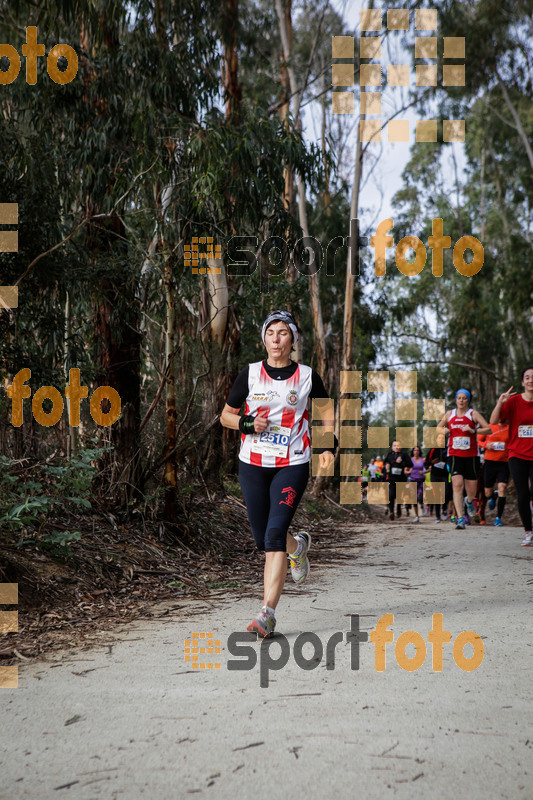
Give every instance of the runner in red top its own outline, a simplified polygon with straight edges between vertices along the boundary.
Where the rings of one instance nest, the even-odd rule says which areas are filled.
[[[521,381],[525,392],[512,394],[513,387],[501,395],[491,415],[490,422],[496,425],[500,420],[509,423],[509,468],[514,481],[517,493],[518,508],[525,532],[522,546],[533,546],[532,519],[530,501],[533,491],[533,367],[528,367],[522,371]]]
[[[456,529],[465,529],[465,521],[463,513],[463,489],[466,489],[467,499],[467,507],[469,515],[473,517],[475,513],[473,501],[477,491],[477,479],[480,469],[479,451],[476,436],[476,426],[483,426],[479,429],[479,433],[490,433],[490,426],[480,412],[470,408],[471,393],[466,389],[462,388],[456,392],[456,409],[447,412],[437,427],[442,428],[449,433],[448,450],[448,461],[452,478],[453,493],[457,519]]]
[[[484,493],[485,497],[481,496],[483,512],[487,497],[489,499],[489,508],[494,509],[496,504],[492,497],[495,482],[498,490],[497,509],[497,515],[494,522],[495,527],[503,527],[502,518],[506,500],[506,490],[509,479],[508,452],[509,426],[501,424],[490,424],[492,432],[490,435],[478,435],[479,446],[484,449],[483,479]]]
[[[246,628],[264,637],[272,636],[276,625],[275,612],[286,578],[288,553],[293,580],[300,585],[309,575],[308,552],[312,538],[306,531],[291,535],[288,529],[308,482],[311,447],[308,432],[308,399],[328,397],[321,378],[309,367],[292,361],[290,355],[299,334],[293,315],[286,311],[272,311],[262,325],[262,339],[268,354],[268,359],[248,365],[238,376],[229,394],[220,419],[222,426],[242,432],[239,459],[239,478],[253,535],[259,550],[265,551],[263,608]],[[319,454],[320,467],[326,470],[335,458],[332,450],[325,447]],[[323,418],[325,432],[333,432],[333,422]],[[240,409],[244,404],[246,412],[240,416]]]

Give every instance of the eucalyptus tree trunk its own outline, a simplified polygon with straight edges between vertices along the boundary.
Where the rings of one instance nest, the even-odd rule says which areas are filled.
[[[355,279],[354,273],[355,255],[358,251],[358,241],[351,241],[351,245],[348,249],[345,290],[343,335],[342,370],[350,370],[354,368],[353,351],[353,342],[354,320],[353,314]],[[358,123],[356,144],[354,177],[351,196],[349,228],[349,236],[354,237],[359,235],[358,224],[355,228],[350,221],[358,219],[360,190],[363,167],[363,153],[360,135],[360,126]],[[369,0],[368,9],[374,9],[374,0]],[[366,32],[361,30],[360,34],[362,38],[366,36]]]
[[[211,338],[222,351],[226,331],[228,316],[228,301],[229,297],[227,281],[222,258],[207,259],[209,267],[214,271],[208,277],[209,305]]]
[[[97,386],[108,385],[117,391],[121,399],[121,416],[113,426],[102,431],[102,437],[112,445],[113,450],[102,458],[102,478],[105,473],[106,493],[114,496],[115,500],[125,505],[138,490],[141,478],[139,437],[140,419],[140,342],[138,313],[132,284],[127,267],[126,230],[118,210],[103,216],[102,211],[108,196],[114,192],[114,178],[111,172],[103,196],[94,195],[90,186],[85,187],[85,213],[88,218],[85,243],[90,267],[100,274],[93,293],[93,324],[95,335],[98,370],[96,380]],[[101,45],[110,55],[120,47],[120,36],[116,21],[102,7],[100,23],[104,32]],[[107,117],[112,113],[107,105],[92,98],[90,112],[96,117]],[[89,87],[92,80],[90,61],[81,60],[84,83]],[[93,49],[87,28],[82,28],[82,40],[89,53]],[[109,267],[102,270],[107,261]]]
[[[309,275],[309,287],[311,298],[315,348],[317,371],[322,375],[326,375],[327,369],[326,357],[325,338],[319,288],[319,276],[317,270],[315,273]],[[287,68],[293,103],[293,114],[296,123],[300,125],[299,112],[301,98],[297,88],[295,75],[290,61],[292,56],[286,19],[281,0],[276,0],[276,8],[278,17],[284,57]],[[310,238],[306,206],[306,188],[302,175],[297,175],[299,220],[305,238]]]
[[[354,368],[353,357],[353,341],[354,319],[353,313],[355,278],[353,266],[355,262],[354,256],[357,252],[358,242],[351,241],[351,245],[348,249],[345,289],[342,361],[342,370],[349,370]],[[350,233],[353,239],[358,233],[358,226],[351,226],[351,220],[358,220],[359,197],[362,174],[362,162],[363,156],[361,144],[359,126],[357,126],[356,161],[352,189],[350,211]]]
[[[166,429],[164,475],[165,498],[164,509],[165,520],[169,522],[175,522],[177,513],[176,495],[175,490],[177,483],[176,456],[177,426],[175,375],[176,302],[173,274],[170,258],[165,265],[163,277],[165,290],[166,312],[165,357],[166,391]]]
[[[322,114],[321,125],[321,145],[324,167],[325,182],[323,199],[326,216],[330,216],[330,173],[326,150],[327,116],[326,111],[329,100],[326,95],[326,75],[323,62],[321,65],[321,70],[322,74],[321,81],[321,110]]]
[[[205,429],[210,431],[209,438],[202,452],[202,477],[217,478],[220,459],[225,460],[234,440],[226,429],[212,424],[217,415],[221,411],[230,386],[237,375],[237,356],[240,346],[240,329],[234,314],[230,313],[229,304],[230,284],[223,258],[217,256],[215,251],[214,255],[206,259],[207,272],[203,281],[199,311],[199,326],[207,368],[206,380],[202,413]],[[242,91],[238,75],[237,37],[239,26],[239,0],[223,0],[220,22],[221,36],[223,46],[222,79],[225,107],[225,123],[229,126],[239,126]],[[226,198],[232,210],[236,207],[237,199],[229,193]],[[234,220],[231,213],[231,233],[238,234]],[[237,179],[236,167],[233,167],[232,178]]]
[[[71,326],[71,307],[70,294],[67,289],[66,295],[65,308],[64,343],[63,353],[65,385],[69,382],[69,367],[71,363],[70,350]],[[76,448],[77,438],[78,434],[83,432],[79,429],[82,425],[81,418],[79,428],[70,425],[70,399],[66,398],[67,413],[66,422],[67,429],[66,432],[66,456],[69,461]]]
[[[287,65],[284,56],[280,53],[280,80],[282,88],[283,102],[280,108],[280,117],[285,127],[289,129],[290,99],[291,89]],[[293,216],[295,212],[294,171],[291,165],[285,163],[284,170],[284,180],[283,203],[285,211]],[[293,33],[292,22],[292,0],[285,0],[284,7],[284,16],[288,42],[289,52],[292,52]],[[290,258],[290,252],[288,252],[287,277],[289,284],[294,284],[299,276],[293,259]],[[303,358],[303,338],[300,336],[295,346],[295,360],[300,363]],[[288,307],[298,321],[295,304],[289,302]],[[286,238],[289,242],[290,234],[287,228]]]

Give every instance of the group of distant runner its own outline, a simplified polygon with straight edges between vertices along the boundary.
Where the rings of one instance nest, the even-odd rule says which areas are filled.
[[[383,460],[379,454],[362,469],[361,483],[364,498],[369,481],[389,481],[389,519],[394,520],[394,507],[396,496],[396,486],[399,481],[415,481],[417,485],[414,522],[418,522],[422,514],[432,516],[434,508],[437,523],[449,517],[459,530],[472,522],[486,524],[485,512],[487,503],[492,510],[496,507],[495,526],[502,527],[509,477],[513,478],[516,488],[518,509],[524,528],[523,546],[532,546],[533,454],[533,404],[533,368],[527,368],[521,373],[523,392],[512,394],[513,387],[501,395],[493,411],[489,422],[477,411],[470,407],[471,395],[467,388],[456,391],[456,408],[447,412],[437,427],[449,435],[447,447],[435,447],[430,449],[425,458],[417,445],[409,455],[402,450],[398,442],[393,442],[392,449]],[[424,482],[432,486],[445,483],[444,502],[424,504]],[[401,504],[396,503],[396,518],[401,517]],[[406,516],[410,515],[411,505],[405,504]]]
[[[418,446],[412,449],[409,455],[403,452],[398,442],[393,442],[392,449],[382,462],[379,455],[362,468],[361,482],[363,499],[367,499],[369,483],[383,481],[389,484],[389,505],[386,512],[391,521],[395,519],[394,508],[397,481],[417,482],[413,522],[418,523],[421,516],[434,517],[436,524],[448,519],[460,529],[472,523],[486,524],[485,512],[487,501],[491,510],[497,509],[493,525],[501,528],[506,499],[506,491],[509,480],[508,451],[509,428],[507,424],[490,425],[491,434],[477,433],[479,452],[479,469],[476,481],[476,493],[472,502],[474,513],[472,517],[468,514],[466,492],[463,488],[463,521],[458,517],[455,509],[452,476],[448,460],[447,447],[431,447],[425,457]],[[396,518],[402,517],[402,504],[396,502]],[[412,504],[404,503],[405,514],[409,518]],[[435,484],[443,484],[444,492],[438,492]],[[424,500],[424,484],[429,488]],[[443,500],[438,499],[443,495]]]
[[[272,311],[263,322],[261,334],[267,358],[244,367],[234,382],[221,415],[221,425],[240,431],[239,478],[253,535],[258,549],[265,552],[263,606],[246,628],[264,637],[272,636],[276,625],[275,610],[282,592],[286,576],[288,554],[293,580],[300,585],[309,575],[310,533],[289,534],[289,526],[307,485],[311,452],[308,403],[311,398],[327,400],[328,394],[320,376],[308,366],[292,361],[290,356],[300,332],[294,318],[289,311]],[[513,386],[500,396],[488,422],[479,411],[472,408],[470,391],[462,387],[455,394],[455,408],[447,412],[436,428],[448,436],[448,446],[431,448],[425,457],[417,445],[408,456],[396,441],[385,457],[373,457],[361,472],[362,490],[372,481],[387,481],[389,486],[388,512],[390,520],[401,515],[401,504],[397,503],[397,483],[408,480],[416,483],[415,523],[424,512],[424,483],[445,484],[444,503],[436,501],[433,506],[437,523],[448,516],[460,531],[471,521],[485,523],[485,507],[496,508],[495,526],[501,526],[506,500],[506,489],[511,474],[516,488],[518,510],[524,527],[523,546],[533,546],[531,499],[533,494],[533,367],[528,367],[521,374],[523,392],[513,394]],[[326,470],[334,460],[338,443],[334,431],[334,423],[325,412],[320,430],[331,435],[334,445],[318,450],[320,467]]]

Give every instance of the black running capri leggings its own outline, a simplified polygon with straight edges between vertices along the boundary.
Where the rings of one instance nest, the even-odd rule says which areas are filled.
[[[309,463],[276,468],[261,467],[239,461],[239,479],[245,502],[252,533],[258,549],[267,552],[286,552],[286,538],[289,526],[306,488],[309,476]]]
[[[530,504],[530,500],[533,493],[533,461],[523,459],[516,457],[511,457],[508,462],[511,474],[516,488],[518,509],[525,531],[528,532],[532,530],[532,517]]]

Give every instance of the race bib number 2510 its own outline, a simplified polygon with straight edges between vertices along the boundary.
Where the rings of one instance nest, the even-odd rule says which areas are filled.
[[[255,434],[252,441],[252,451],[259,454],[274,456],[280,458],[286,458],[287,456],[290,439],[291,428],[270,424],[266,430],[259,434]]]

